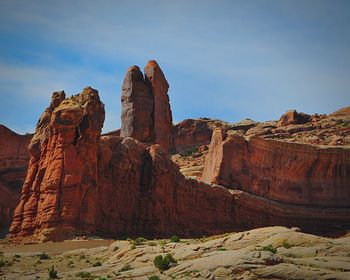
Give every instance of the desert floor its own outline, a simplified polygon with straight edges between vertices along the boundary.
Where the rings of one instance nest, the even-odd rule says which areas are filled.
[[[172,242],[168,239],[158,240],[147,240],[140,238],[133,240],[105,240],[101,239],[79,240],[52,243],[21,245],[16,246],[4,243],[0,244],[0,279],[49,279],[49,269],[53,267],[60,279],[190,279],[338,279],[350,279],[350,235],[335,239],[302,233],[296,228],[291,229],[283,227],[267,227],[244,232],[232,233],[197,239],[182,239],[178,242]],[[154,264],[155,256],[171,254],[178,263],[171,263],[169,269],[161,272]]]

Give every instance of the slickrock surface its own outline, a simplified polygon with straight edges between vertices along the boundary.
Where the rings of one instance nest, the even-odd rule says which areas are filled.
[[[38,123],[35,134],[29,146],[30,160],[28,172],[22,191],[21,200],[15,211],[13,221],[10,230],[11,236],[22,237],[36,234],[37,232],[48,231],[58,225],[58,229],[68,232],[70,227],[76,227],[89,230],[94,222],[93,218],[96,212],[94,208],[94,202],[97,185],[97,145],[104,119],[104,106],[99,99],[97,91],[91,88],[85,88],[81,94],[65,99],[65,92],[55,92],[52,97],[51,104],[42,115]],[[47,233],[53,240],[58,232],[54,231]]]
[[[45,279],[49,276],[47,270],[54,265],[60,279],[81,279],[82,271],[91,278],[120,279],[146,279],[151,276],[157,276],[161,279],[234,279],[247,280],[270,279],[329,279],[346,280],[350,278],[350,236],[334,239],[321,237],[300,232],[296,229],[291,229],[283,227],[268,227],[248,231],[221,235],[198,239],[181,239],[181,243],[174,243],[169,240],[162,240],[116,241],[110,245],[99,246],[100,240],[63,242],[54,250],[48,251],[50,259],[40,261],[38,254],[46,249],[45,244],[27,245],[32,253],[28,253],[25,246],[16,247],[6,246],[0,247],[4,254],[0,258],[6,265],[0,269],[0,278],[5,279],[16,279],[33,280],[38,278]],[[177,264],[162,273],[154,266],[153,261],[156,256],[170,254],[177,260]],[[78,247],[82,249],[73,249]]]
[[[21,190],[25,177],[29,159],[29,155],[27,147],[33,135],[32,134],[24,135],[20,135],[14,132],[2,125],[0,125],[0,236],[2,236],[7,230],[12,220],[13,212],[19,201]]]
[[[165,150],[169,150],[172,146],[172,115],[170,107],[168,92],[169,85],[162,71],[157,62],[152,60],[147,63],[144,70],[145,75],[144,77],[138,66],[133,66],[128,69],[123,83],[122,92],[122,126],[120,134],[121,137],[131,137],[145,143],[156,143],[161,145]]]

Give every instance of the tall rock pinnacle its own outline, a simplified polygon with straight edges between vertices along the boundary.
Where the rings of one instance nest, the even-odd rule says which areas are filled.
[[[147,64],[144,70],[145,78],[137,65],[130,67],[127,72],[123,83],[121,100],[122,102],[122,118],[121,136],[134,138],[142,142],[157,143],[161,145],[164,149],[169,150],[172,144],[172,115],[170,107],[169,98],[167,93],[169,86],[167,81],[161,69],[155,60],[151,60]]]

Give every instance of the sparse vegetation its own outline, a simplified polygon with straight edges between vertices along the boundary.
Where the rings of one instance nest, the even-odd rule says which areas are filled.
[[[1,260],[0,261],[0,267],[4,267],[6,265],[5,261]]]
[[[216,250],[218,251],[226,251],[226,248],[221,247]]]
[[[156,242],[152,241],[150,241],[146,244],[149,246],[157,246]]]
[[[168,254],[163,258],[162,254],[155,257],[154,262],[155,267],[159,269],[160,271],[164,271],[169,269],[171,267],[176,265],[177,263],[177,262],[173,257],[171,254]]]
[[[17,254],[13,256],[15,257],[14,258],[18,259],[22,257],[21,256]]]
[[[120,272],[128,271],[133,269],[129,264],[128,265],[124,265],[119,271]]]
[[[118,249],[119,251],[119,247],[117,245],[115,248],[114,246],[113,252],[117,251]]]
[[[175,242],[176,243],[180,242],[180,238],[176,235],[173,235],[171,238],[171,242]]]
[[[283,247],[287,249],[291,248],[291,246],[285,239],[282,244]]]
[[[270,244],[271,245],[265,246],[261,249],[263,250],[261,251],[269,251],[274,254],[277,252],[277,249],[275,248]]]
[[[91,278],[92,276],[90,272],[82,271],[79,272],[74,275],[77,277],[86,278],[84,279],[88,278]]]
[[[94,263],[93,266],[94,267],[102,266],[102,263],[99,261],[98,261]]]
[[[53,265],[49,270],[48,268],[49,275],[49,279],[57,279],[58,277],[57,273],[58,275],[57,269],[56,271]]]
[[[157,276],[150,276],[149,275],[148,280],[159,280],[161,279]]]
[[[45,253],[42,253],[38,255],[39,259],[41,260],[45,260],[50,259],[50,256],[49,255]]]

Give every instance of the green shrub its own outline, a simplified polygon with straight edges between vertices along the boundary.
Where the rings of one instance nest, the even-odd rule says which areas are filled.
[[[49,270],[48,268],[49,275],[49,279],[57,279],[58,277],[57,273],[58,274],[57,270],[54,269],[54,266],[52,266]]]
[[[176,235],[173,235],[171,238],[171,242],[175,242],[176,243],[180,242],[180,238]]]
[[[49,255],[45,253],[42,253],[38,255],[39,259],[41,260],[45,260],[50,259]]]
[[[285,240],[284,242],[283,240],[282,246],[287,249],[291,248],[291,245]]]
[[[129,265],[125,265],[118,271],[121,272],[132,270],[132,267],[128,264]]]
[[[21,256],[17,254],[13,256],[15,257],[13,258],[18,258],[16,259],[21,258]]]
[[[149,275],[148,280],[159,280],[161,279],[157,276],[150,276]]]
[[[262,249],[262,251],[269,251],[273,253],[274,255],[277,251],[276,247],[275,249],[271,244],[267,246],[264,246]]]
[[[99,261],[98,261],[94,263],[93,266],[94,267],[102,266],[102,263]]]
[[[157,243],[152,241],[151,241],[146,244],[149,246],[157,246]]]
[[[91,278],[92,276],[90,272],[81,271],[75,274],[76,277],[87,278]]]
[[[137,246],[142,245],[145,243],[143,242],[147,240],[146,239],[142,237],[139,237],[137,238],[132,242]]]
[[[1,260],[0,261],[0,267],[4,267],[6,265],[5,261]]]
[[[117,251],[118,249],[119,251],[119,247],[117,246],[113,248],[113,252]]]
[[[162,271],[168,270],[171,266],[173,266],[177,264],[177,262],[173,257],[172,255],[168,254],[163,258],[163,256],[159,255],[155,257],[154,262],[155,267]]]
[[[223,247],[219,248],[218,247],[217,251],[226,251],[226,248],[221,248]]]

